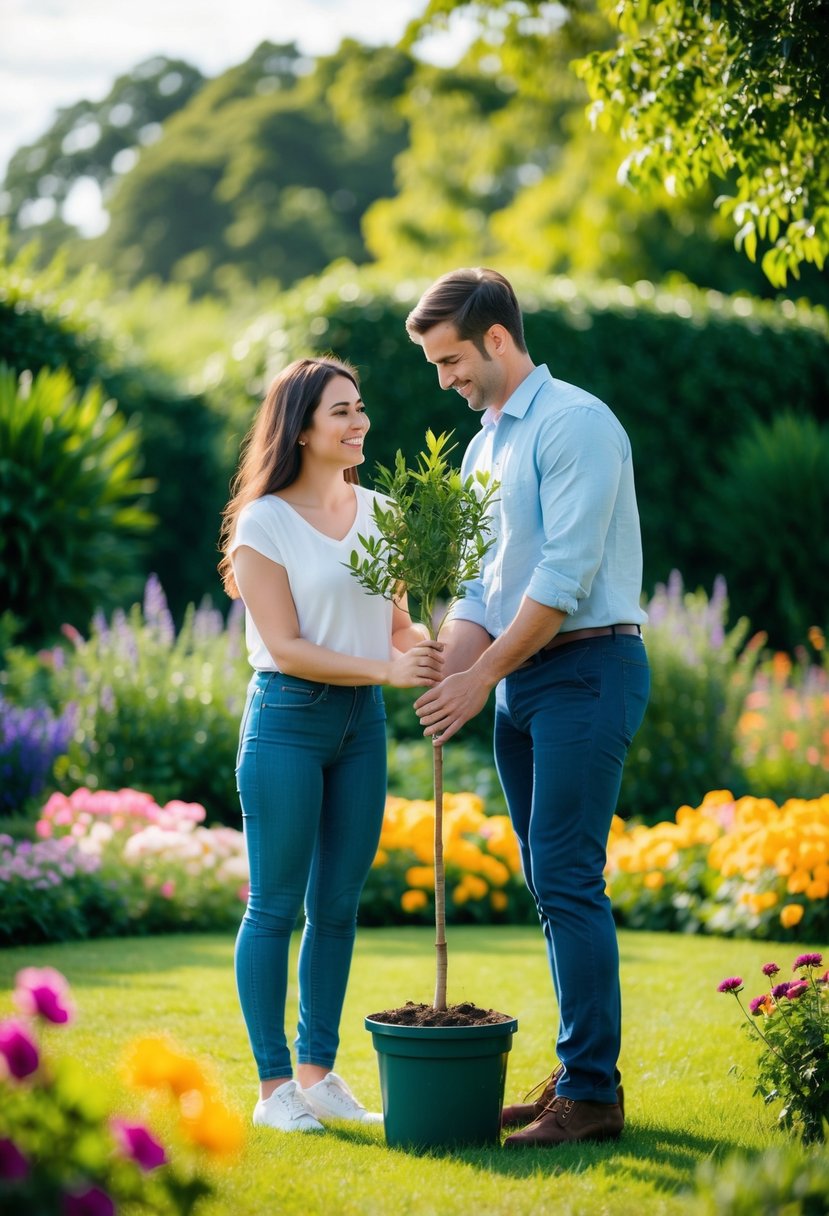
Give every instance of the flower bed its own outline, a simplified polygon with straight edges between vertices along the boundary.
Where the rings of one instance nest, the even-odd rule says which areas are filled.
[[[614,819],[608,852],[608,885],[619,920],[628,927],[736,934],[766,939],[785,935],[811,940],[829,937],[829,794],[813,800],[791,799],[779,806],[768,798],[745,797],[736,799],[726,790],[710,792],[698,807],[680,806],[673,822],[664,822],[649,828]]]

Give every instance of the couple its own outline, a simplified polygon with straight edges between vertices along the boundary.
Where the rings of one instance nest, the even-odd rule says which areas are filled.
[[[494,546],[435,643],[409,618],[404,591],[395,605],[364,591],[345,566],[359,534],[372,536],[374,493],[356,484],[369,422],[353,368],[331,358],[299,360],[275,379],[254,424],[224,518],[222,575],[227,592],[244,600],[252,676],[241,728],[237,770],[250,868],[250,897],[236,946],[236,981],[261,1085],[252,1121],[287,1131],[319,1131],[328,1119],[383,1120],[365,1109],[333,1069],[361,890],[377,848],[386,794],[386,739],[381,685],[425,688],[415,705],[426,735],[446,743],[496,693],[495,760],[521,850],[524,878],[537,903],[559,1009],[557,1064],[534,1102],[504,1108],[504,1127],[525,1126],[504,1141],[508,1148],[617,1137],[625,1121],[618,1068],[621,1028],[618,948],[603,877],[606,844],[628,747],[645,711],[650,679],[641,633],[641,546],[629,439],[608,406],[531,362],[512,285],[494,270],[478,269],[451,272],[432,284],[407,319],[407,331],[436,369],[441,388],[456,390],[483,418],[463,460],[463,476],[484,468],[501,484],[493,513]],[[305,923],[299,958],[299,1020],[294,1081],[284,1027],[289,940],[304,899]]]

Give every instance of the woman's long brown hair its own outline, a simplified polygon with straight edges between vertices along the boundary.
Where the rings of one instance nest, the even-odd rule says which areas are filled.
[[[247,504],[290,485],[297,479],[301,465],[298,437],[309,425],[328,381],[338,376],[345,376],[360,391],[356,370],[350,365],[330,356],[323,358],[305,358],[290,364],[272,382],[244,442],[238,470],[231,484],[232,496],[224,511],[219,546],[224,556],[218,567],[225,591],[232,598],[238,598],[239,594],[229,554],[239,514]],[[359,483],[356,467],[344,470],[344,479],[353,484]]]

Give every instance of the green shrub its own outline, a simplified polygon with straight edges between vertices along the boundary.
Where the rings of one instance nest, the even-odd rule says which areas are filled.
[[[178,389],[171,377],[146,364],[124,336],[106,333],[104,303],[111,288],[102,276],[66,279],[59,261],[39,273],[31,269],[32,253],[25,250],[11,263],[4,261],[5,243],[0,230],[0,359],[18,372],[65,368],[81,390],[99,383],[106,398],[115,398],[120,412],[139,428],[143,473],[156,483],[150,506],[157,520],[137,564],[139,583],[152,572],[161,579],[178,620],[187,604],[217,587],[217,538],[235,454],[228,446],[223,419],[206,398]],[[65,610],[64,618],[82,629],[90,614],[73,617]],[[108,579],[108,566],[90,567],[90,577]]]
[[[706,479],[705,496],[709,541],[722,569],[728,571],[729,591],[754,623],[762,626],[777,647],[792,649],[805,640],[809,627],[829,623],[825,591],[829,580],[829,425],[818,423],[814,418],[785,411],[768,422],[755,421],[724,452],[724,470]]]
[[[40,371],[34,378],[24,373],[18,381],[12,369],[0,366],[0,611],[11,611],[23,625],[24,636],[38,642],[54,634],[64,620],[87,619],[98,604],[108,609],[137,588],[138,539],[154,522],[144,505],[152,483],[137,478],[140,456],[140,434],[135,424],[126,422],[113,401],[105,401],[98,387],[79,394],[68,372]]]
[[[805,1148],[795,1142],[770,1149],[755,1157],[733,1152],[723,1160],[711,1157],[697,1169],[694,1204],[691,1208],[691,1216],[824,1216],[829,1210],[829,1159],[824,1146],[816,1145]]]

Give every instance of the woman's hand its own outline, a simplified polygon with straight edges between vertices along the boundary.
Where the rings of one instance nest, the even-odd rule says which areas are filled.
[[[394,658],[389,665],[388,684],[394,687],[404,688],[425,686],[432,687],[442,679],[444,643],[431,640],[424,640],[419,642],[404,653]]]

